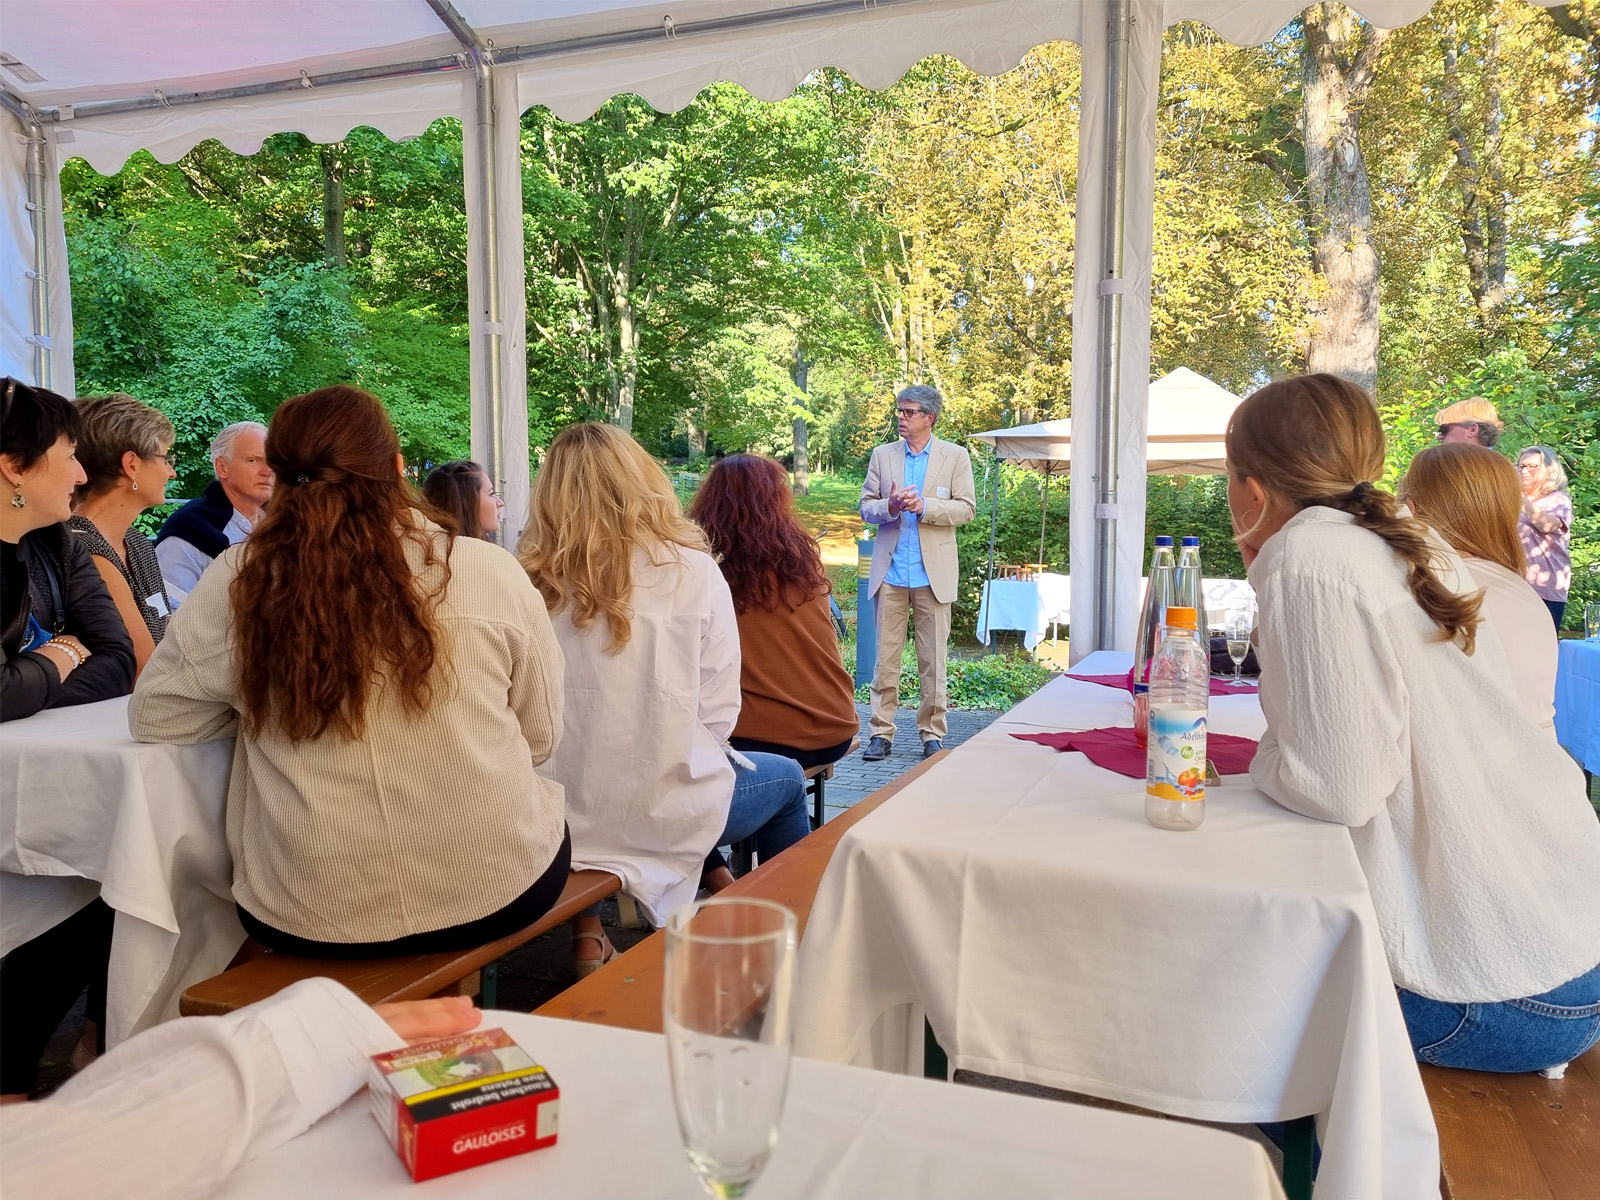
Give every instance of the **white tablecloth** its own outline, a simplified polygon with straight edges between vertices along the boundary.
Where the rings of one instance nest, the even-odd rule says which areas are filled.
[[[1065,1196],[1097,1200],[1262,1200],[1282,1196],[1262,1148],[1235,1136],[1200,1127],[796,1059],[778,1145],[752,1195],[763,1200],[863,1200],[873,1197],[925,1200]],[[410,1181],[370,1114],[364,1093],[291,1143],[244,1166],[217,1194],[217,1200],[414,1199],[418,1196],[507,1200],[568,1197],[692,1200],[703,1195],[679,1142],[661,1035],[496,1011],[484,1024],[503,1026],[548,1069],[561,1090],[560,1136],[556,1146],[428,1182],[420,1189]]]
[[[232,864],[224,836],[223,815],[233,751],[232,739],[193,746],[146,745],[134,742],[127,731],[127,698],[56,709],[0,726],[0,922],[0,946],[6,953],[66,918],[98,893],[117,912],[108,984],[107,1039],[113,1043],[177,1013],[177,1003],[185,986],[224,970],[244,938],[231,897]]]
[[[1070,576],[1043,572],[1036,580],[995,579],[986,582],[980,602],[976,636],[980,642],[988,644],[990,630],[1018,630],[1024,633],[1024,644],[1030,651],[1036,646],[1052,622],[1068,623],[1070,610]]]
[[[1397,1003],[1365,881],[1346,829],[1284,811],[1238,775],[1208,793],[1205,825],[1189,834],[1158,830],[1145,823],[1141,782],[1009,734],[1131,724],[1131,700],[1117,690],[1061,677],[1042,689],[845,834],[824,876],[800,952],[796,1047],[809,1056],[903,1070],[919,1069],[922,1012],[956,1068],[1045,1084],[1197,1119],[1242,1123],[1319,1114],[1323,1148],[1317,1200],[1407,1200],[1438,1196],[1437,1137]],[[1264,724],[1255,696],[1211,698],[1212,728],[1259,738]],[[1078,664],[1085,673],[1126,672],[1130,656],[1102,652]]]
[[[1565,639],[1560,641],[1555,697],[1555,726],[1558,740],[1589,773],[1600,773],[1600,641],[1584,641]]]

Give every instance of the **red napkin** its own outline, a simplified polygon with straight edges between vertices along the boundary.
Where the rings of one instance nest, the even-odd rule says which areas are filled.
[[[1131,685],[1132,671],[1122,675],[1093,675],[1068,673],[1067,677],[1127,691],[1131,694]],[[1227,695],[1255,694],[1259,689],[1254,685],[1243,683],[1236,685],[1230,680],[1211,678],[1209,682],[1209,695]]]
[[[1012,734],[1016,739],[1034,742],[1061,750],[1081,752],[1097,765],[1131,777],[1142,778],[1146,776],[1146,749],[1136,744],[1132,727],[1111,727],[1078,732],[1027,734]],[[1209,732],[1207,739],[1207,756],[1221,775],[1247,773],[1258,746],[1256,741],[1248,738]]]

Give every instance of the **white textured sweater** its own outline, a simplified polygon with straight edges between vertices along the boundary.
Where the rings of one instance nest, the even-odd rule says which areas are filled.
[[[1475,654],[1443,641],[1406,586],[1404,564],[1379,537],[1336,510],[1316,507],[1302,511],[1264,545],[1248,573],[1259,600],[1260,696],[1268,727],[1250,772],[1255,783],[1284,806],[1310,817],[1347,825],[1368,880],[1395,983],[1422,995],[1451,1002],[1490,1002],[1540,994],[1600,964],[1600,831],[1577,765],[1528,717],[1492,623],[1480,623]],[[1459,558],[1440,542],[1445,581],[1459,593],[1478,590]]]

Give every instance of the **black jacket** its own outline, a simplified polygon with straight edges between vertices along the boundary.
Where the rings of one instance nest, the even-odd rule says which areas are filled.
[[[0,589],[0,722],[25,717],[47,708],[84,704],[130,694],[136,674],[133,646],[121,617],[86,549],[62,523],[29,532],[14,548],[15,557]],[[31,615],[49,632],[75,635],[92,654],[62,682],[53,664],[39,655],[19,653]]]
[[[219,481],[214,480],[204,489],[201,497],[186,502],[165,521],[155,540],[157,545],[170,537],[179,538],[213,559],[221,555],[230,545],[225,529],[233,518],[235,511]]]

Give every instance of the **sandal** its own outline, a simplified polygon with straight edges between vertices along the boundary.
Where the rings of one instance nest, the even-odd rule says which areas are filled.
[[[586,978],[616,959],[620,953],[604,933],[575,932],[573,936],[574,948],[579,939],[590,939],[601,943],[601,955],[596,958],[573,958],[573,964],[576,977],[580,980]]]

